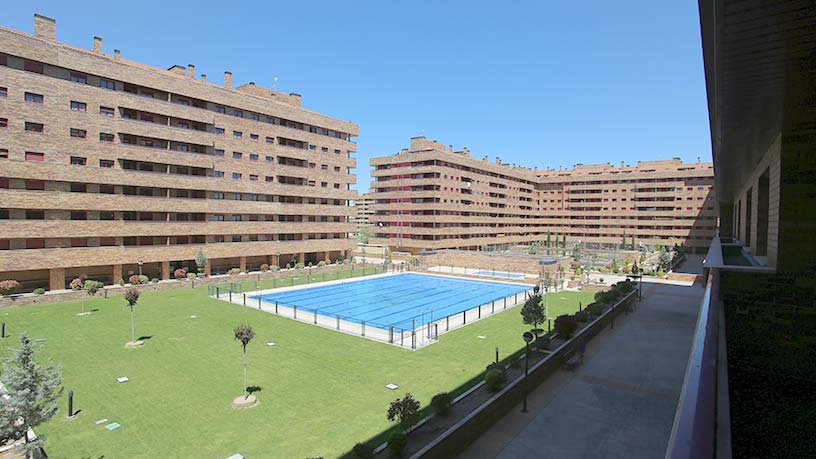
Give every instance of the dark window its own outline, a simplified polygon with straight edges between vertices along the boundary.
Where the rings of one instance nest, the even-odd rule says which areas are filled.
[[[86,130],[71,128],[70,131],[70,136],[76,138],[84,139],[88,136]]]
[[[220,128],[216,127],[214,132],[215,132],[216,136],[217,135],[223,136],[225,132],[226,131],[222,128]]]
[[[43,220],[45,219],[44,215],[44,211],[40,210],[26,210],[25,215],[27,220]]]
[[[26,239],[26,248],[29,249],[41,249],[45,247],[44,239]]]
[[[213,154],[215,155],[213,156],[224,157],[225,153],[225,150],[215,149]]]
[[[258,161],[259,157],[258,154],[250,154],[249,159],[252,161]]]
[[[269,144],[273,144],[274,142],[274,138],[272,137],[266,137],[266,143]]]
[[[81,211],[72,211],[70,214],[70,219],[73,220],[87,220],[87,212]]]
[[[25,131],[31,132],[42,133],[44,130],[44,125],[41,123],[25,122]]]
[[[99,188],[99,192],[105,194],[115,194],[115,187],[112,185],[100,185]]]
[[[102,246],[112,246],[116,245],[115,240],[115,238],[111,237],[103,237],[99,239],[99,245]]]
[[[233,134],[234,138],[238,139],[242,138],[243,134],[242,131],[233,131]]]
[[[26,92],[25,95],[25,101],[33,103],[42,104],[44,103],[44,96],[39,94],[32,93]]]
[[[25,189],[28,190],[40,190],[40,191],[44,190],[44,181],[32,180],[26,180],[25,185]]]
[[[237,180],[241,179],[242,175],[241,173],[234,173],[236,172],[232,173],[232,178],[236,180]]]
[[[111,117],[115,117],[115,111],[113,108],[107,107],[101,107],[100,105],[100,115]]]
[[[83,84],[87,84],[87,76],[83,74],[73,73],[72,73],[70,77],[70,81]]]
[[[242,153],[240,152],[233,152],[232,158],[235,159],[242,159]]]
[[[79,165],[84,166],[87,164],[87,160],[85,157],[71,156],[70,159],[70,164],[75,165]]]
[[[99,84],[100,88],[108,89],[110,90],[114,90],[115,88],[115,83],[112,81],[103,79],[99,79]]]
[[[74,101],[70,101],[70,106],[71,110],[76,111],[86,112],[87,110],[87,104],[83,102]]]
[[[5,87],[0,87],[0,97],[7,97],[8,93],[8,89]]]
[[[0,158],[4,159],[8,159],[9,157],[9,153],[8,149],[0,149]]]
[[[108,133],[100,133],[99,135],[100,141],[105,142],[114,142],[114,134]]]
[[[87,239],[85,238],[75,238],[71,239],[71,247],[87,247]]]
[[[32,62],[26,61],[24,64],[24,70],[27,71],[35,73],[43,74],[44,72],[44,68],[43,64],[39,63]]]
[[[0,118],[0,128],[7,128],[8,126],[8,119],[6,118]]]
[[[83,193],[87,192],[87,185],[84,183],[71,183],[70,186],[70,191],[73,192],[78,192]]]
[[[114,161],[112,160],[99,159],[99,166],[105,168],[113,168],[114,166]]]

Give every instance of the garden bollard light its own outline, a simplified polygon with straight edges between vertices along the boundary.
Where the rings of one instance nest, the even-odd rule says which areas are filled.
[[[69,418],[74,416],[73,407],[73,401],[74,393],[71,389],[68,394],[68,416]]]

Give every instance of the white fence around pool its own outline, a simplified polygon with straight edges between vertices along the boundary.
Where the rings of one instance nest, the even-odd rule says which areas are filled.
[[[523,303],[532,292],[532,287],[525,291],[494,300],[463,311],[437,318],[433,317],[433,310],[426,312],[413,321],[412,326],[404,327],[360,321],[354,318],[335,314],[325,315],[320,313],[319,309],[308,309],[275,301],[266,301],[261,297],[266,294],[275,292],[281,289],[271,289],[243,292],[234,290],[228,285],[212,286],[208,291],[208,295],[214,298],[288,318],[357,336],[409,349],[419,349],[437,341],[439,336],[449,331],[457,329],[484,318],[501,312]],[[348,282],[348,280],[321,283],[317,285],[326,285],[338,282]]]

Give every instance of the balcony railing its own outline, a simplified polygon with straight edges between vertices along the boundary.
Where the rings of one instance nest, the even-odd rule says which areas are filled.
[[[727,361],[725,349],[724,314],[722,304],[719,298],[719,269],[710,269],[708,276],[707,285],[700,308],[685,377],[666,454],[666,459],[730,458],[730,421],[728,407]]]

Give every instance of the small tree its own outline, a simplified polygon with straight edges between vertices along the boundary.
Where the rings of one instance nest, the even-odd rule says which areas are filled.
[[[74,278],[69,284],[69,288],[70,286],[71,290],[78,291],[83,289],[83,280],[80,278]]]
[[[542,296],[537,294],[531,296],[524,304],[520,312],[522,316],[524,325],[532,325],[537,335],[539,329],[539,325],[546,322],[546,316],[545,309],[542,303]]]
[[[187,275],[186,271],[182,268],[179,268],[174,271],[174,277],[177,279],[183,279],[187,277]]]
[[[671,258],[668,252],[665,247],[661,247],[659,252],[658,261],[660,269],[667,271],[670,267],[671,262]]]
[[[98,291],[103,288],[104,284],[100,281],[92,280],[88,280],[84,282],[83,288],[87,294],[87,295],[92,297],[95,296]],[[83,297],[82,304],[82,315],[86,314],[85,313],[85,297]]]
[[[360,244],[368,244],[370,238],[372,234],[371,227],[367,225],[365,226],[361,226],[358,230],[357,235],[357,239]]]
[[[416,421],[419,413],[420,405],[418,401],[414,399],[410,393],[406,393],[402,399],[397,399],[391,402],[387,414],[387,421],[397,421],[403,429],[406,430]]]
[[[0,398],[0,443],[4,444],[25,437],[25,442],[21,447],[27,459],[40,449],[44,440],[41,436],[31,442],[26,434],[30,428],[37,427],[52,418],[58,411],[57,401],[63,394],[61,367],[55,365],[50,360],[45,366],[37,363],[37,356],[43,349],[33,347],[27,335],[23,333],[20,338],[20,348],[11,350],[11,355],[3,361],[3,381],[9,393],[9,398]]]
[[[127,302],[127,306],[130,308],[131,318],[131,326],[132,338],[131,342],[136,342],[135,333],[134,308],[138,301],[140,295],[139,291],[133,288],[130,288],[126,290],[124,297]]]
[[[251,325],[247,324],[240,324],[234,328],[234,337],[241,342],[243,353],[244,384],[243,388],[244,390],[244,396],[246,399],[249,395],[247,389],[247,357],[246,348],[249,343],[254,337],[255,333]]]
[[[11,279],[7,280],[0,281],[0,295],[10,295],[14,293],[18,289],[20,285],[18,281]]]
[[[203,275],[204,270],[208,260],[200,247],[195,259],[196,264],[199,277]]]

